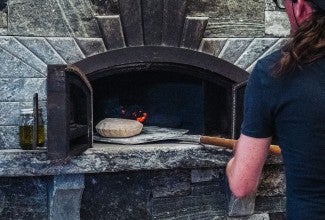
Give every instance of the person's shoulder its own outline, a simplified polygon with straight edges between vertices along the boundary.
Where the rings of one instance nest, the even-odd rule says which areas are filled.
[[[260,68],[265,71],[271,71],[275,64],[280,60],[281,56],[281,51],[279,50],[277,50],[257,61],[256,68]]]
[[[272,83],[270,82],[274,81],[274,77],[272,76],[272,72],[274,67],[281,57],[281,51],[279,50],[276,51],[260,59],[256,64],[251,74],[250,78],[257,80],[262,84],[266,85]]]

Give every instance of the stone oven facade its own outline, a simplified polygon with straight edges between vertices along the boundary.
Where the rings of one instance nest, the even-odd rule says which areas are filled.
[[[284,205],[285,201],[283,171],[280,158],[270,157],[259,192],[256,197],[241,202],[228,195],[224,183],[224,167],[231,154],[227,151],[208,147],[203,149],[190,143],[187,147],[169,144],[158,146],[154,145],[123,149],[117,146],[103,146],[99,144],[77,157],[68,158],[64,161],[48,161],[46,149],[27,152],[19,150],[18,133],[19,109],[31,105],[33,94],[39,93],[41,107],[48,110],[49,118],[48,140],[52,154],[56,154],[54,147],[62,147],[64,157],[68,155],[64,145],[65,140],[53,135],[52,124],[60,119],[60,115],[52,116],[57,109],[51,107],[54,103],[49,91],[53,88],[49,83],[50,75],[69,71],[84,75],[96,92],[107,91],[100,88],[102,82],[112,80],[112,76],[122,73],[139,72],[166,74],[166,78],[171,78],[179,84],[179,79],[174,77],[176,72],[183,72],[194,85],[205,85],[192,90],[223,94],[216,97],[227,101],[221,102],[221,108],[209,107],[198,119],[208,116],[212,123],[202,123],[196,133],[221,134],[235,139],[239,133],[243,92],[246,80],[258,59],[267,55],[278,49],[284,44],[289,33],[289,26],[284,12],[276,9],[271,0],[232,1],[228,0],[85,0],[7,0],[0,3],[0,106],[2,110],[0,117],[0,162],[3,166],[0,188],[0,217],[7,219],[194,219],[231,219],[244,215],[254,219],[282,219],[285,215]],[[87,119],[91,120],[88,132],[92,132],[92,120],[104,113],[96,112]],[[101,105],[108,100],[99,101],[101,97],[94,95],[95,105]],[[211,102],[219,101],[208,94],[207,98]],[[220,118],[213,115],[214,110],[224,117]],[[89,144],[85,149],[93,146],[88,135]],[[217,128],[217,133],[212,128],[215,124]]]

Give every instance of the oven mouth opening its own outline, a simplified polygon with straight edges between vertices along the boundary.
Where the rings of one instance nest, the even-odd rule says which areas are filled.
[[[231,116],[231,82],[227,83],[225,78],[215,73],[210,73],[204,70],[184,65],[166,64],[159,64],[155,63],[147,64],[143,64],[139,65],[129,65],[102,72],[92,80],[94,109],[93,118],[95,127],[98,122],[105,118],[122,118],[137,119],[134,115],[142,118],[145,112],[146,117],[143,122],[144,126],[153,126],[184,129],[189,130],[189,134],[200,134],[230,137]]]

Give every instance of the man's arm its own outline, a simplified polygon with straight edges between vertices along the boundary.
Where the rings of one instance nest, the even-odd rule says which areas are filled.
[[[226,172],[230,189],[235,196],[240,198],[248,195],[255,192],[257,188],[262,170],[264,164],[269,150],[269,146],[273,137],[263,138],[255,138],[251,137],[241,134],[241,135],[235,146],[235,154],[233,158],[229,161],[226,168]]]

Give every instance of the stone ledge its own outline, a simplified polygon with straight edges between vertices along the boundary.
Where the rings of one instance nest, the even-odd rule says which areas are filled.
[[[89,149],[79,156],[75,156],[62,161],[53,161],[47,159],[46,149],[26,151],[16,149],[4,150],[0,150],[0,176],[14,177],[15,176],[39,176],[68,174],[87,173],[115,172],[126,171],[149,170],[160,170],[180,168],[189,169],[205,168],[220,167],[224,167],[232,155],[231,151],[216,146],[195,144],[191,143],[173,143],[155,144],[135,145],[131,146],[123,145],[101,144],[95,143],[93,148]],[[271,156],[266,163],[273,164],[282,164],[281,158],[277,156]]]

